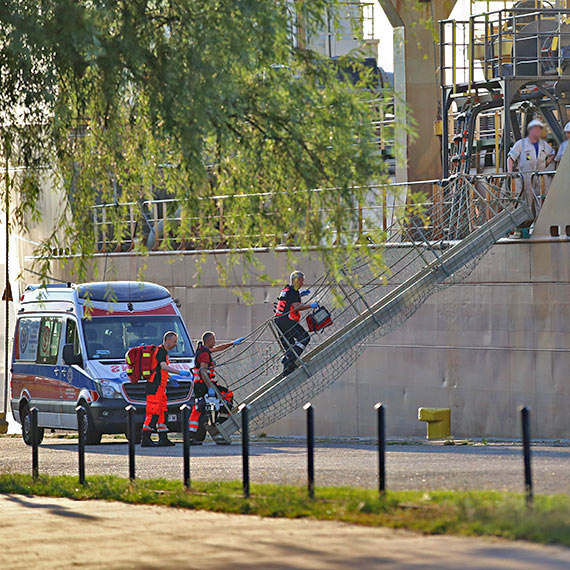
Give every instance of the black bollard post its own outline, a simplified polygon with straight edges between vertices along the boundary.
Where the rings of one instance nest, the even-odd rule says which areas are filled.
[[[250,497],[250,483],[249,460],[249,413],[246,405],[241,405],[242,425],[242,462],[243,484],[243,491],[245,499]]]
[[[386,482],[385,461],[385,441],[386,437],[385,430],[385,406],[380,402],[375,405],[375,409],[377,410],[377,427],[378,449],[378,454],[379,468],[378,472],[379,480],[379,490],[380,496],[384,494],[386,489],[385,482]]]
[[[523,445],[524,467],[525,489],[527,506],[532,506],[533,500],[533,490],[531,466],[530,432],[530,411],[528,407],[524,406],[521,409],[522,435]]]
[[[129,462],[129,477],[132,482],[135,478],[135,444],[136,434],[135,421],[135,417],[136,407],[130,405],[125,408],[127,412],[128,428]]]
[[[309,498],[314,499],[314,408],[311,403],[308,403],[303,407],[307,414],[307,462],[308,484],[308,492]]]
[[[34,407],[30,409],[31,424],[32,436],[32,475],[33,479],[37,479],[39,476],[39,470],[38,449],[39,445],[38,438],[38,409]]]
[[[85,475],[85,430],[84,432],[85,424],[85,416],[86,410],[81,404],[75,408],[77,416],[78,434],[78,460],[79,480],[79,484],[84,485],[86,484]]]
[[[191,409],[187,404],[183,404],[180,408],[182,412],[182,422],[183,444],[183,482],[186,489],[189,489],[191,485],[190,472],[190,444],[189,421]]]

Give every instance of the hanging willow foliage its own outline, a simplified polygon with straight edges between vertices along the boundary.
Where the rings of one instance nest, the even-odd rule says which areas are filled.
[[[301,24],[308,35],[322,25],[324,13],[336,15],[340,2],[325,0],[292,3],[262,0],[7,0],[0,6],[0,150],[6,162],[23,170],[4,185],[17,191],[16,222],[28,227],[40,217],[39,198],[49,185],[64,188],[68,203],[50,236],[37,249],[39,272],[47,277],[54,247],[71,252],[79,277],[86,275],[95,246],[92,205],[133,202],[139,205],[158,197],[175,199],[171,217],[179,223],[166,222],[164,249],[182,244],[195,249],[209,249],[214,242],[235,252],[219,270],[222,281],[232,265],[255,266],[257,262],[250,248],[285,246],[318,247],[327,269],[347,268],[359,252],[354,232],[359,204],[377,204],[381,196],[367,186],[386,182],[387,169],[378,149],[378,133],[372,120],[387,112],[392,96],[385,87],[382,98],[371,105],[369,101],[378,95],[378,77],[371,69],[348,57],[333,62],[310,50],[293,47],[292,24]],[[116,241],[126,238],[129,230],[122,216],[110,217]],[[143,254],[149,242],[144,222],[137,225],[136,249]],[[366,241],[381,242],[386,238],[369,223]],[[381,250],[364,248],[380,264]]]

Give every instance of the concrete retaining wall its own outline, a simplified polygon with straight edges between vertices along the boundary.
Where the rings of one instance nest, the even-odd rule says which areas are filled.
[[[558,241],[541,243],[499,243],[489,252],[466,281],[436,293],[400,328],[368,348],[356,364],[326,392],[315,398],[318,434],[332,436],[372,436],[375,432],[373,404],[381,399],[387,406],[387,428],[391,436],[424,435],[426,427],[416,420],[419,406],[452,407],[452,434],[461,437],[519,437],[517,407],[522,404],[531,405],[533,412],[533,437],[568,438],[570,432],[570,243]],[[136,279],[139,270],[145,266],[145,279],[163,284],[182,302],[182,312],[195,339],[205,330],[215,330],[220,340],[244,335],[270,316],[279,289],[252,281],[249,288],[254,298],[251,306],[217,283],[214,260],[223,261],[223,255],[212,255],[198,285],[195,277],[197,256],[189,254],[156,254],[145,258],[133,255],[108,256],[95,261],[98,279]],[[305,418],[298,412],[267,428],[269,434],[303,434]],[[288,274],[285,254],[262,253],[260,257],[273,277],[283,277]],[[318,259],[305,259],[296,264],[305,270],[309,282],[323,273]],[[69,278],[61,269],[60,277]]]

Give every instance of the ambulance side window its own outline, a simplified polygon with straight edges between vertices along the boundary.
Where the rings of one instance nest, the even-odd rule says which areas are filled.
[[[72,344],[74,349],[74,354],[81,354],[81,350],[79,337],[77,324],[75,320],[68,318],[66,328],[66,335],[65,344]]]
[[[56,365],[58,361],[60,343],[62,328],[62,319],[57,317],[45,317],[41,319],[38,346],[37,358],[36,362],[40,364]]]
[[[21,318],[18,322],[16,330],[14,352],[15,360],[33,362],[36,360],[41,318]]]

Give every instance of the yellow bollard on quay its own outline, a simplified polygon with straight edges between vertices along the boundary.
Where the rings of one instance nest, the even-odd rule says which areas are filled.
[[[432,408],[420,407],[418,410],[418,420],[427,422],[427,440],[438,439],[445,439],[451,437],[451,412],[450,408]]]

